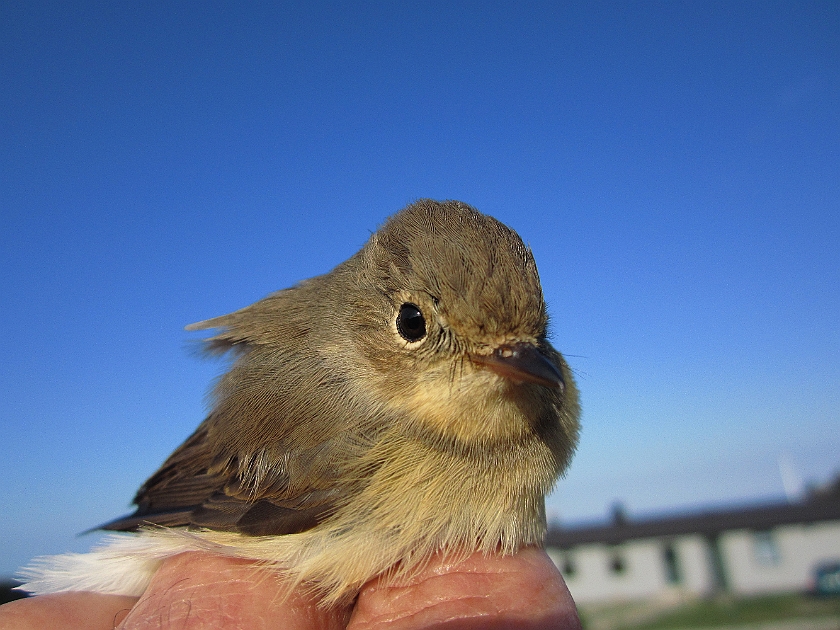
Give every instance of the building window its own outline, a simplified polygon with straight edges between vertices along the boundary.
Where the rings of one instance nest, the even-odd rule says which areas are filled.
[[[713,534],[706,537],[709,560],[713,578],[713,588],[715,592],[721,593],[729,590],[729,583],[727,571],[724,563],[723,554],[720,537],[718,534]]]
[[[665,572],[665,578],[667,583],[673,585],[679,584],[682,580],[682,577],[677,553],[673,544],[669,543],[663,548],[663,560]]]
[[[755,558],[757,563],[762,566],[775,566],[781,563],[780,553],[771,529],[753,532],[753,546]]]
[[[616,551],[612,555],[610,560],[609,567],[611,573],[618,575],[625,573],[626,569],[626,563],[624,558],[622,554]]]
[[[561,574],[562,573],[565,579],[574,578],[577,573],[577,567],[576,563],[570,552],[563,555],[560,565]]]

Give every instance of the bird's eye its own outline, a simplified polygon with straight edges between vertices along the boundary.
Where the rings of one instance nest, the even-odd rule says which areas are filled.
[[[425,320],[420,310],[416,305],[409,303],[404,303],[401,307],[396,322],[397,330],[403,338],[410,342],[414,342],[418,341],[424,337],[426,333],[426,327]]]

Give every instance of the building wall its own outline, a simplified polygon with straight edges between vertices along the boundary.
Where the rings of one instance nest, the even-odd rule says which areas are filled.
[[[631,541],[615,546],[596,544],[581,545],[570,550],[548,549],[549,554],[563,574],[570,591],[576,602],[584,604],[656,598],[676,593],[705,596],[725,588],[731,593],[747,595],[776,592],[802,591],[809,587],[814,567],[821,562],[840,559],[840,521],[815,524],[783,526],[768,532],[733,531],[720,534],[717,542],[723,567],[723,584],[714,572],[713,540],[699,535],[680,536],[672,539],[648,539]],[[677,572],[669,571],[666,550],[669,546],[673,549]]]
[[[713,571],[708,541],[699,535],[689,535],[678,538],[675,543],[682,572],[682,580],[680,586],[686,592],[700,596],[704,596],[713,593],[717,587]]]
[[[721,543],[725,550],[732,590],[737,593],[750,594],[803,590],[809,587],[814,566],[828,560],[840,560],[840,521],[814,524],[783,526],[768,532],[753,532],[745,531],[729,532],[722,537]]]
[[[559,550],[549,549],[549,554],[562,572],[571,593],[576,602],[583,603],[604,601],[642,599],[654,596],[668,589],[662,559],[662,546],[659,541],[643,540],[615,546],[599,545],[583,545],[570,551],[563,552]]]

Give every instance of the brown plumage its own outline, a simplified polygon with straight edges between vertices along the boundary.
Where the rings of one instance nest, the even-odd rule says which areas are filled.
[[[327,604],[352,597],[364,582],[385,571],[400,576],[413,571],[437,551],[511,553],[522,545],[540,544],[545,531],[544,497],[567,466],[577,440],[578,408],[576,389],[565,361],[546,339],[546,310],[533,256],[514,231],[462,203],[421,200],[390,218],[357,254],[331,271],[268,297],[237,312],[193,325],[190,329],[218,329],[206,343],[210,353],[232,353],[234,364],[216,386],[211,413],[192,435],[136,493],[137,512],[106,525],[105,529],[138,531],[151,543],[115,543],[105,552],[133,554],[155,560],[189,547],[263,560],[295,583],[316,590]],[[47,568],[32,584],[54,584]]]

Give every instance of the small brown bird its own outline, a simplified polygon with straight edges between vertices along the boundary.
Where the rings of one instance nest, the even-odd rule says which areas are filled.
[[[205,343],[209,353],[232,353],[233,365],[216,387],[210,415],[136,493],[136,513],[104,525],[104,529],[140,532],[135,536],[115,535],[94,552],[45,558],[27,572],[26,589],[37,593],[79,589],[139,596],[164,558],[190,549],[260,560],[283,576],[287,585],[312,589],[325,605],[351,600],[365,582],[383,573],[399,579],[413,573],[440,550],[458,556],[476,551],[509,554],[523,546],[541,544],[546,528],[544,498],[568,464],[577,441],[579,408],[576,389],[567,363],[546,339],[547,313],[533,256],[514,230],[460,202],[421,200],[391,217],[358,253],[326,274],[274,294],[237,312],[193,325],[188,329],[218,329]]]

